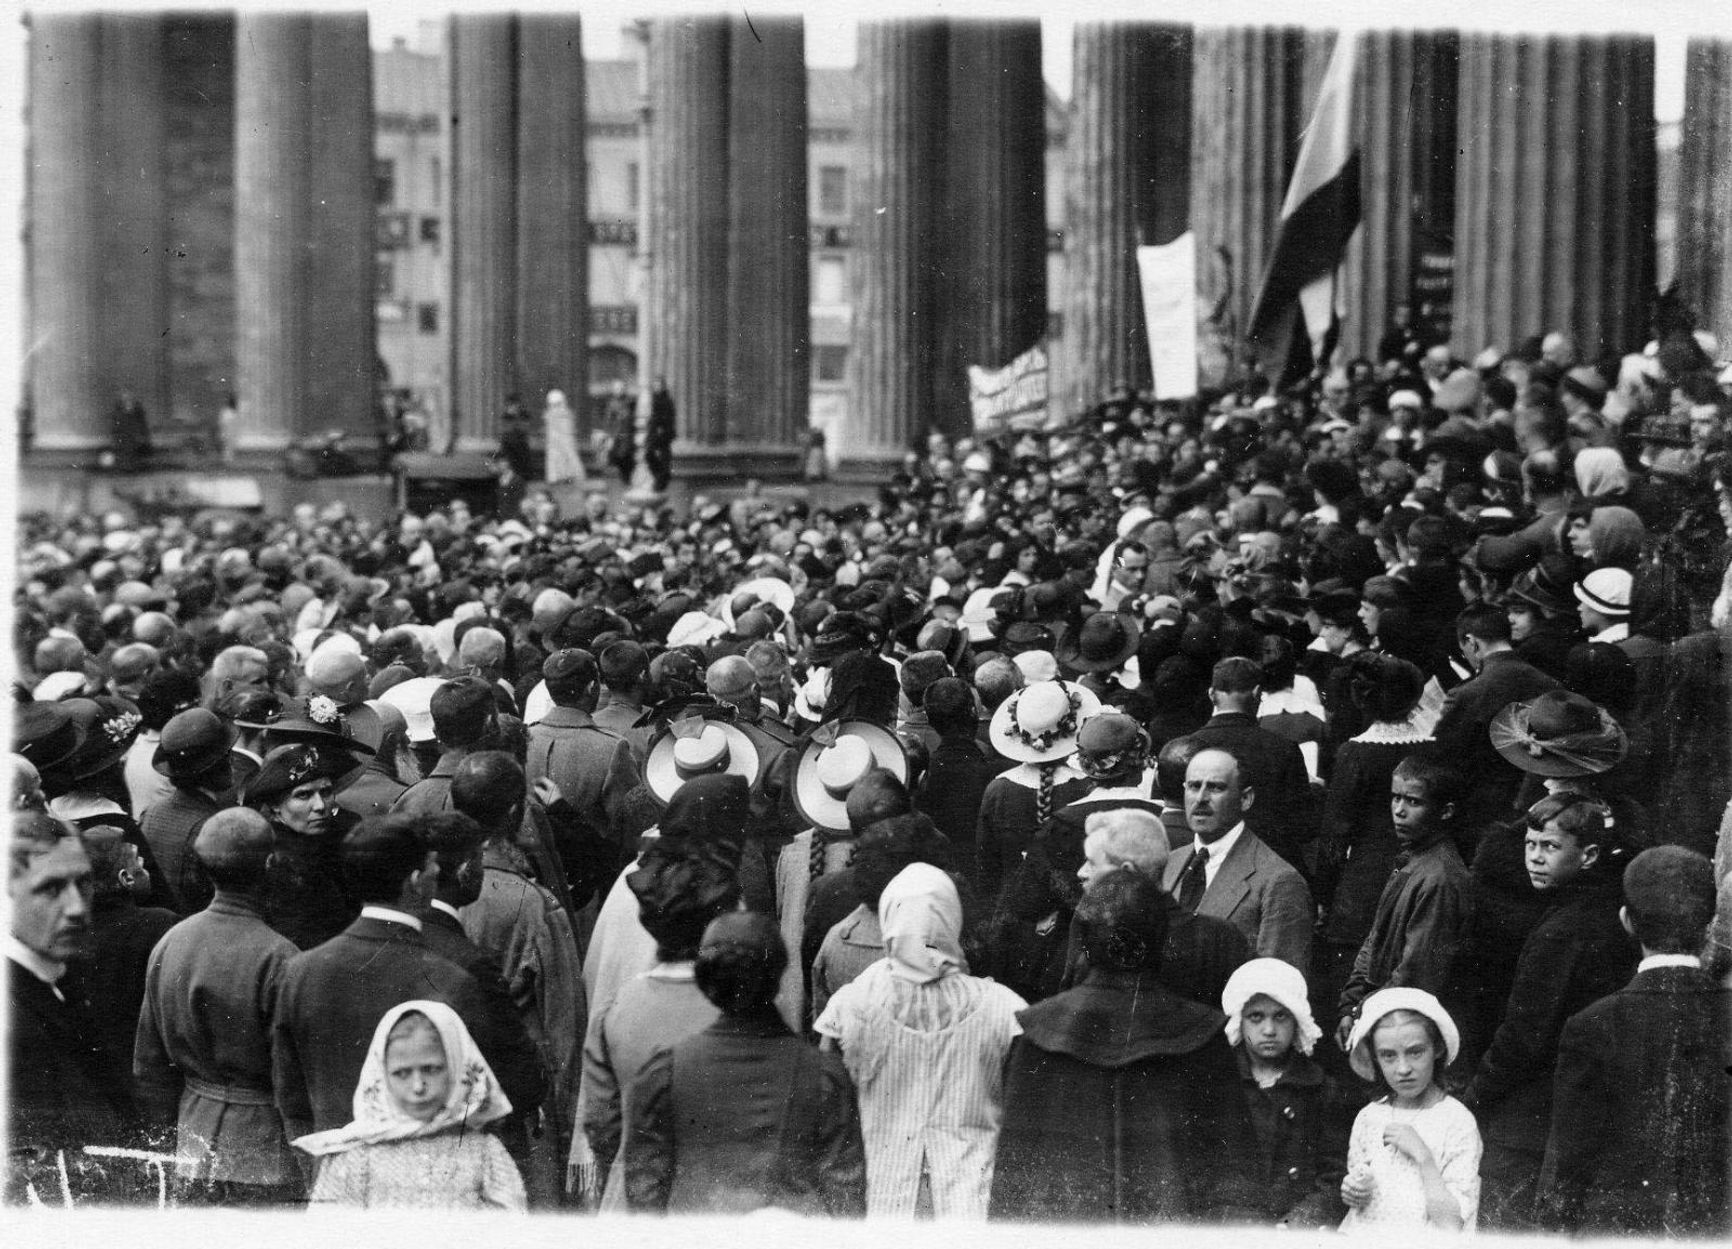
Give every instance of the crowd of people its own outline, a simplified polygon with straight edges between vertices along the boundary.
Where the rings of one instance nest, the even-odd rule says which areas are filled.
[[[591,494],[575,516],[528,488],[505,514],[358,515],[341,503],[262,516],[21,517],[14,640],[7,1201],[495,1208],[1240,1224],[1305,1228],[1725,1235],[1732,1038],[1731,470],[1724,454],[1732,381],[1707,336],[1676,329],[1626,359],[1585,363],[1561,333],[1464,361],[1399,333],[1378,354],[1279,391],[1260,381],[1175,404],[1120,391],[1064,426],[914,447],[870,503],[696,496],[685,511]]]

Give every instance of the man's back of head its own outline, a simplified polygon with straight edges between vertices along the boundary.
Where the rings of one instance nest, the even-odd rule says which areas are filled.
[[[369,817],[344,837],[340,852],[341,869],[345,884],[352,898],[363,905],[403,906],[414,889],[411,878],[428,867],[431,860],[416,817],[404,814]]]
[[[1210,692],[1218,711],[1254,713],[1264,679],[1263,667],[1255,661],[1241,656],[1231,656],[1216,663],[1212,672]]]
[[[433,691],[429,703],[435,736],[444,749],[471,749],[485,739],[496,721],[497,713],[493,692],[486,681],[472,676],[465,676],[446,682]]]
[[[555,704],[562,707],[592,708],[598,691],[599,672],[595,657],[585,649],[569,647],[554,652],[544,662],[542,672],[549,695]]]
[[[193,852],[212,884],[220,891],[253,894],[263,886],[273,843],[273,835],[269,821],[262,813],[247,807],[230,807],[217,812],[205,820],[194,841]]]
[[[451,802],[455,810],[474,819],[489,836],[511,830],[519,818],[518,809],[526,794],[525,771],[510,754],[502,751],[481,751],[467,756],[454,770],[451,788]]]

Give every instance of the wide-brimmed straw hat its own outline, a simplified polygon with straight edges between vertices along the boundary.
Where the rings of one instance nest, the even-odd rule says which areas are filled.
[[[755,783],[762,765],[762,756],[757,747],[737,725],[718,720],[707,720],[696,715],[670,721],[652,744],[644,768],[644,779],[652,794],[665,805],[687,780],[700,776],[730,774],[741,776],[750,785]]]
[[[1494,717],[1489,728],[1491,743],[1503,758],[1522,771],[1546,777],[1575,777],[1605,772],[1624,759],[1628,746],[1626,733],[1609,713],[1588,698],[1566,690],[1555,690],[1526,701],[1512,702]]]
[[[734,603],[743,596],[749,596],[759,602],[768,602],[778,608],[785,619],[793,610],[796,596],[794,590],[787,582],[772,576],[761,576],[745,582],[738,586],[726,596],[719,613],[722,621],[729,630],[736,626]]]
[[[1093,692],[1076,683],[1054,680],[1035,683],[1012,693],[995,711],[989,729],[991,744],[1002,756],[1021,762],[1042,763],[1060,760],[1074,752],[1081,724],[1101,711],[1101,702]]]
[[[850,829],[845,805],[849,791],[869,772],[877,767],[888,770],[906,784],[910,770],[903,747],[894,734],[878,724],[863,720],[839,720],[820,725],[806,740],[797,759],[794,784],[795,803],[801,814],[817,828],[838,833]]]

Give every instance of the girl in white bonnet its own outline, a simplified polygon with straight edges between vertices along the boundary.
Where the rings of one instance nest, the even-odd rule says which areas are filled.
[[[1259,1189],[1268,1218],[1280,1225],[1306,1227],[1335,1226],[1345,1211],[1338,1192],[1344,1174],[1347,1137],[1354,1110],[1339,1086],[1310,1055],[1321,1033],[1310,1012],[1306,980],[1296,967],[1276,958],[1256,958],[1236,969],[1221,992],[1226,1034],[1238,1061],[1241,1085],[1260,1148]]]

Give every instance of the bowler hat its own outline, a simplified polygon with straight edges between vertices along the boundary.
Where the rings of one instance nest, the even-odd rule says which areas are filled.
[[[154,769],[176,782],[197,780],[225,764],[237,736],[233,728],[207,709],[195,707],[178,713],[165,724],[153,762]]]

